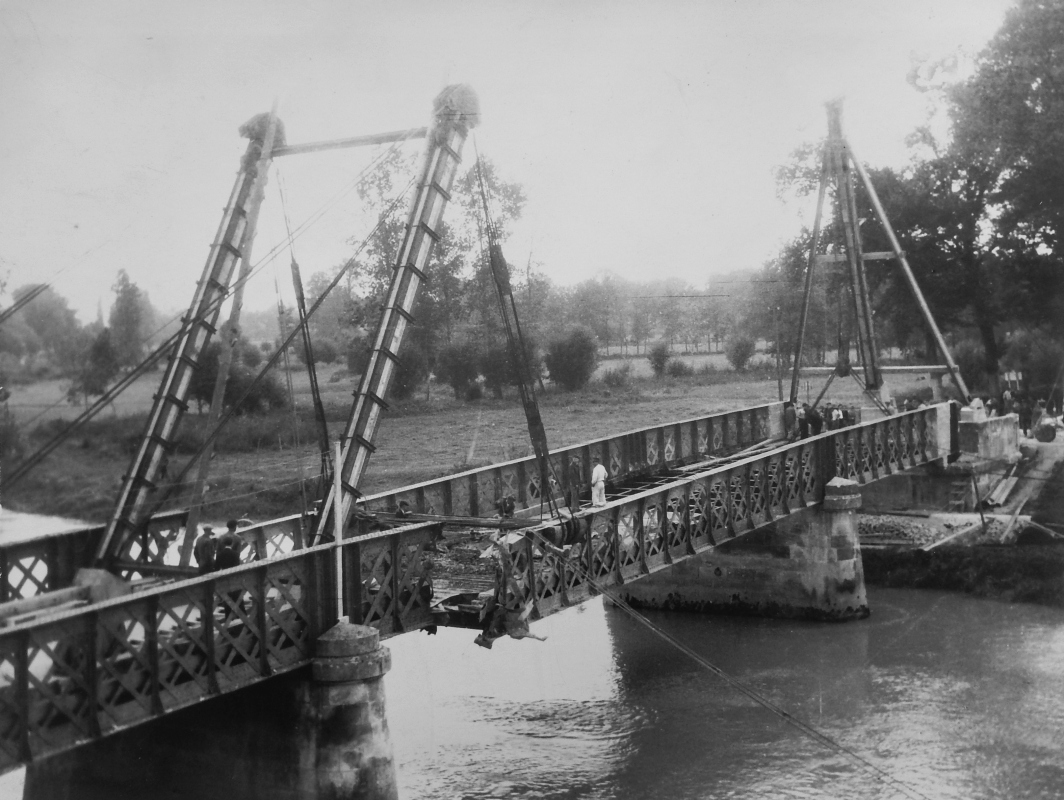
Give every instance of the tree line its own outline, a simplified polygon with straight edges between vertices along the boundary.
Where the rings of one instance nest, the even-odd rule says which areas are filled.
[[[909,136],[910,162],[904,169],[867,167],[872,181],[926,297],[970,386],[997,395],[1002,370],[1022,370],[1036,391],[1046,391],[1064,362],[1064,226],[1064,0],[1021,0],[963,78],[956,59],[916,65],[908,77],[915,90],[931,95],[947,125],[920,127]],[[568,328],[586,328],[602,353],[645,354],[650,343],[667,342],[674,351],[723,350],[729,341],[748,353],[751,342],[763,341],[789,365],[795,343],[812,232],[805,228],[761,269],[716,276],[700,287],[678,280],[627,281],[607,273],[571,287],[555,285],[535,262],[510,255],[515,298],[522,323],[538,352],[547,352],[553,333]],[[435,254],[404,357],[411,386],[430,371],[453,373],[455,363],[475,361],[482,375],[497,372],[502,331],[484,248],[475,174],[471,168],[456,181],[452,210]],[[390,220],[374,240],[344,286],[312,324],[315,338],[357,370],[375,324],[402,231],[402,221]],[[941,361],[907,286],[892,261],[867,263],[877,342],[912,361]],[[826,363],[856,338],[849,285],[842,264],[819,266],[811,298],[805,363]],[[801,196],[817,189],[822,141],[803,145],[776,173],[781,197]],[[505,181],[489,161],[483,168],[502,242],[526,203],[521,186]],[[862,185],[857,187],[858,216],[865,252],[891,249]],[[359,188],[369,208],[382,209],[405,165],[399,158]],[[820,239],[827,252],[842,252],[842,227],[829,215]],[[310,296],[330,279],[328,273],[313,276]]]
[[[970,386],[997,395],[1002,370],[1023,370],[1036,392],[1051,386],[1064,361],[1064,66],[1064,0],[1021,0],[963,78],[955,60],[918,64],[908,77],[915,90],[929,94],[945,117],[946,128],[920,127],[909,136],[910,163],[903,169],[866,167],[927,299]],[[576,353],[640,356],[664,342],[670,352],[726,351],[747,358],[761,341],[788,366],[794,349],[812,233],[805,228],[759,269],[716,274],[700,286],[676,279],[625,280],[604,269],[597,278],[571,286],[556,285],[530,255],[509,252],[513,291],[530,357],[560,384],[567,364],[582,363],[576,373],[591,373]],[[526,204],[525,191],[486,159],[460,173],[406,341],[394,393],[411,393],[431,372],[463,396],[482,387],[499,394],[513,376],[486,250],[480,181],[486,186],[492,218],[503,246]],[[59,294],[49,290],[0,328],[0,370],[51,369],[70,376],[72,397],[96,393],[122,368],[142,358],[156,316],[146,296],[120,271],[109,316],[82,327]],[[357,375],[366,362],[406,221],[386,212],[413,168],[412,158],[395,152],[357,187],[370,224],[377,229],[340,283],[309,322],[317,361],[344,363]],[[940,360],[909,290],[891,262],[869,262],[867,270],[878,344],[914,362]],[[837,351],[847,351],[856,334],[844,264],[819,266],[811,297],[805,363],[829,363]],[[776,174],[781,198],[807,195],[817,187],[822,141],[804,144]],[[865,251],[891,249],[863,188],[857,187],[858,216]],[[308,304],[318,299],[339,268],[312,273],[305,287]],[[838,220],[828,217],[821,234],[822,250],[841,252],[843,239]],[[245,338],[262,338],[273,312],[245,313]],[[296,322],[290,308],[271,329],[286,336]],[[246,370],[256,357],[246,342],[236,363]]]
[[[122,370],[139,365],[152,345],[166,336],[167,332],[157,328],[159,317],[148,296],[120,268],[112,288],[114,298],[106,318],[100,306],[95,321],[82,325],[65,298],[49,286],[0,326],[0,380],[7,384],[52,378],[69,378],[68,397],[72,402],[84,402],[89,395],[101,395]],[[38,288],[39,284],[27,284],[14,290],[11,295],[15,303]]]

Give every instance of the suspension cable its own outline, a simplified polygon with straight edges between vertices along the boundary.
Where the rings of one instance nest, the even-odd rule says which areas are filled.
[[[216,427],[210,431],[204,441],[182,469],[174,483],[167,486],[162,495],[153,505],[156,510],[171,497],[175,485],[181,483],[197,460],[205,451],[245,401],[257,387],[282,356],[283,351],[291,344],[299,333],[297,328],[285,338],[280,347],[267,361],[265,365],[252,381],[243,394],[220,419]],[[388,217],[400,203],[418,178],[415,174],[389,205],[369,234],[360,242],[353,255],[341,266],[336,275],[307,312],[308,320],[318,310],[330,293],[354,264],[361,253],[368,245],[373,236],[382,228]]]
[[[318,431],[321,466],[318,491],[319,498],[324,496],[324,487],[329,484],[331,473],[331,462],[328,426],[318,380],[313,347],[310,331],[302,279],[299,266],[294,253],[294,248],[290,243],[289,250],[291,265],[291,273],[301,336],[303,341],[304,356]],[[290,229],[287,203],[282,179],[278,169],[278,188],[286,229]]]

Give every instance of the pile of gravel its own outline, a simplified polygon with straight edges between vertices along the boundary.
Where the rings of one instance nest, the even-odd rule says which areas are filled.
[[[926,523],[917,522],[911,518],[887,515],[858,515],[858,535],[862,543],[875,544],[881,542],[899,543],[903,542],[915,546],[925,546],[941,538],[941,534],[936,527]]]

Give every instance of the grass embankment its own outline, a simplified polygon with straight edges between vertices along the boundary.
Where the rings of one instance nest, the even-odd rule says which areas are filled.
[[[962,592],[976,596],[1014,602],[1028,602],[1064,608],[1064,546],[1034,546],[980,545],[975,547],[945,546],[926,553],[918,550],[894,551],[863,550],[862,555],[866,581],[871,584],[893,587],[932,589]]]
[[[462,469],[523,456],[531,452],[521,404],[512,390],[504,400],[457,401],[447,387],[438,387],[392,406],[378,430],[377,448],[361,487],[368,494],[452,473]],[[305,374],[292,372],[299,423],[294,427],[290,410],[233,420],[218,439],[210,474],[206,514],[213,520],[241,514],[260,520],[302,510],[301,481],[312,490],[319,472],[319,457]],[[715,369],[686,378],[651,379],[631,376],[624,387],[609,388],[597,380],[579,392],[564,392],[549,384],[539,399],[550,446],[558,447],[609,436],[628,430],[777,400],[777,381]],[[156,374],[144,378],[141,408],[135,413],[105,413],[82,429],[18,484],[4,491],[3,505],[19,510],[104,522],[111,512],[122,480],[143,431]],[[346,421],[355,384],[346,371],[337,370],[321,377],[331,437],[338,435]],[[206,435],[205,417],[191,411],[182,422],[178,446],[167,471],[173,481]],[[32,453],[63,424],[54,419],[21,431],[23,454]],[[861,403],[861,395],[855,383],[836,381],[831,393],[834,400]],[[186,498],[176,495],[167,507],[181,507]],[[66,406],[65,416],[71,420],[78,411]],[[6,472],[20,459],[14,458],[3,465]]]

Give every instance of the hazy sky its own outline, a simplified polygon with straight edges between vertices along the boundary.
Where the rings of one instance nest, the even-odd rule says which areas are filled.
[[[861,158],[875,165],[904,163],[903,137],[925,118],[925,99],[905,82],[913,57],[978,50],[1001,24],[1007,0],[860,0],[655,2],[183,2],[0,0],[0,276],[12,287],[52,279],[86,323],[110,305],[115,272],[123,267],[161,309],[184,309],[191,298],[244,147],[236,128],[277,100],[290,144],[427,125],[433,98],[446,83],[470,83],[480,96],[483,124],[475,133],[481,153],[495,160],[504,178],[523,184],[529,197],[524,218],[504,249],[512,263],[535,259],[556,283],[573,283],[609,271],[630,279],[676,275],[702,287],[717,272],[760,265],[801,223],[797,209],[778,202],[771,172],[796,146],[824,135],[824,101],[844,95],[846,132]],[[350,150],[278,160],[294,225],[350,184],[374,153]],[[346,240],[367,232],[349,196],[295,244],[304,275],[334,266],[351,250]],[[261,256],[284,236],[274,173],[255,250]],[[247,308],[274,305],[273,269],[268,268],[249,290]],[[283,292],[289,297],[286,252],[278,262]]]

